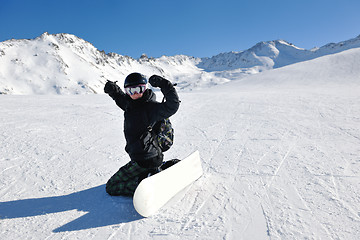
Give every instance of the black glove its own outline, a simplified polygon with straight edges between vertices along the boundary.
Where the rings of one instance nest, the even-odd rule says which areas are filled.
[[[104,87],[104,92],[108,94],[112,94],[116,92],[118,87],[116,84],[116,81],[114,82],[108,80]]]
[[[160,76],[156,75],[152,75],[149,79],[149,83],[154,87],[160,87],[160,88],[164,85],[167,80],[164,78]]]

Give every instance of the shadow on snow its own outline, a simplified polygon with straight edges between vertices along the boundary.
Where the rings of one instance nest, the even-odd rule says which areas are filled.
[[[142,218],[135,210],[132,202],[132,198],[124,197],[112,197],[106,194],[105,189],[105,185],[101,185],[96,187],[62,196],[28,199],[5,202],[0,202],[0,219],[7,219],[29,217],[61,212],[73,210],[78,209],[76,210],[87,212],[86,214],[60,227],[53,230],[53,232],[74,231],[100,227],[129,222],[141,219]]]

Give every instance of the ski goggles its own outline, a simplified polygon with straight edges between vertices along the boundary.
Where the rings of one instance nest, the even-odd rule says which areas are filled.
[[[145,84],[140,84],[140,85],[125,87],[125,92],[129,95],[139,94],[144,93],[147,88],[147,85]]]

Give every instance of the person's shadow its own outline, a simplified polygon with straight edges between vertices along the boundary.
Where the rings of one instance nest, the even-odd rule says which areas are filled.
[[[53,232],[73,231],[112,225],[122,223],[138,220],[142,218],[135,210],[132,202],[132,198],[124,197],[110,197],[105,191],[105,185],[101,185],[96,187],[67,195],[42,198],[37,198],[20,200],[4,202],[0,202],[0,219],[9,219],[35,216],[67,211],[77,209],[77,210],[87,212],[86,214],[58,228],[53,230]]]

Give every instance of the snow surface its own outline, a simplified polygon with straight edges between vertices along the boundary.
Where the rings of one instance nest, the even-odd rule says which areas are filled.
[[[360,48],[354,48],[339,53],[261,73],[215,87],[194,91],[180,91],[181,105],[177,114],[171,118],[175,129],[175,144],[165,155],[166,159],[185,157],[195,150],[199,150],[203,161],[204,176],[181,193],[155,215],[144,219],[135,212],[130,198],[107,196],[104,184],[117,170],[129,160],[124,150],[125,143],[122,131],[123,123],[123,113],[107,95],[0,95],[0,239],[234,239],[360,239]]]

